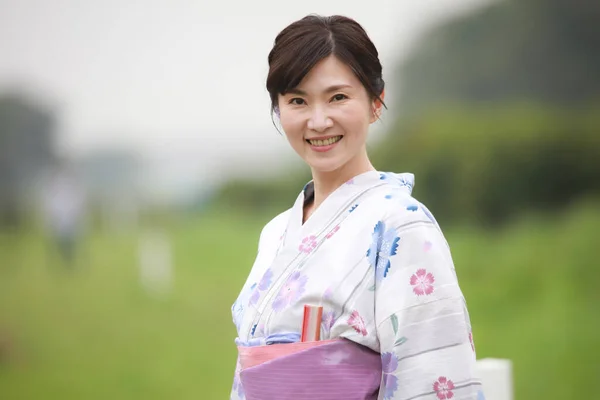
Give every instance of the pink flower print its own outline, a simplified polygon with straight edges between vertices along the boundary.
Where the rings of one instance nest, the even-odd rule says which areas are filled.
[[[410,279],[410,283],[413,287],[413,291],[417,296],[426,295],[430,295],[434,290],[433,284],[435,280],[434,276],[430,273],[429,273],[424,269],[418,269],[416,273],[412,275]]]
[[[304,291],[307,280],[306,276],[301,275],[299,271],[296,271],[289,277],[281,288],[274,301],[272,306],[274,311],[280,311],[287,307],[294,302],[298,300]]]
[[[358,333],[366,337],[367,333],[366,325],[363,319],[359,314],[357,311],[353,311],[350,316],[348,320],[348,324]]]
[[[317,245],[316,237],[313,235],[311,235],[304,238],[299,246],[299,250],[300,252],[309,253],[315,249]]]
[[[427,252],[431,250],[432,246],[432,242],[428,241],[425,241],[423,247],[424,252]]]
[[[445,377],[441,376],[433,385],[433,388],[437,395],[438,399],[442,400],[451,399],[454,395],[452,391],[455,387],[453,382]]]
[[[326,236],[327,239],[330,239],[339,229],[340,228],[339,225],[336,225]]]
[[[469,339],[473,352],[475,352],[474,342],[473,337],[473,333],[471,332],[469,332]]]

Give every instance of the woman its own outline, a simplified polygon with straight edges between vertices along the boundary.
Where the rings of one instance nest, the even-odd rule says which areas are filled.
[[[299,341],[304,308],[307,304],[324,306],[320,337],[331,347],[318,358],[290,363],[271,363],[272,370],[263,370],[238,364],[231,399],[285,399],[289,398],[344,399],[481,399],[480,383],[475,377],[475,357],[468,312],[457,280],[448,246],[434,218],[424,206],[411,197],[413,175],[382,173],[375,170],[368,157],[365,144],[369,126],[378,120],[384,105],[384,84],[377,50],[361,26],[351,18],[308,16],[285,28],[277,37],[270,53],[267,86],[272,102],[272,110],[279,120],[290,144],[311,169],[313,180],[302,190],[292,208],[275,217],[262,229],[256,261],[232,310],[238,334],[237,343],[242,357],[247,349],[266,348],[275,344],[288,346]]]

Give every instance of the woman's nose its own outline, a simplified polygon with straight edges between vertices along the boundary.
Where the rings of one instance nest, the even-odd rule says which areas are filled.
[[[333,121],[322,108],[316,108],[312,113],[308,122],[308,128],[318,132],[322,132],[329,128],[333,127]]]

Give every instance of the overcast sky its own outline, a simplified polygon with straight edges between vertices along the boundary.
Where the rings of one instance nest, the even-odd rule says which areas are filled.
[[[40,93],[56,108],[63,147],[72,153],[80,153],[102,146],[129,146],[142,153],[162,157],[200,158],[209,164],[237,160],[257,160],[257,155],[267,155],[274,160],[293,156],[286,143],[273,128],[269,113],[269,102],[264,83],[267,71],[266,59],[276,34],[289,23],[310,13],[347,15],[360,21],[378,48],[384,68],[384,78],[390,83],[392,70],[421,33],[442,20],[467,11],[491,0],[306,0],[299,2],[264,0],[247,1],[133,0],[0,0],[0,91],[21,86],[34,93]],[[394,94],[388,90],[386,99],[393,108]]]

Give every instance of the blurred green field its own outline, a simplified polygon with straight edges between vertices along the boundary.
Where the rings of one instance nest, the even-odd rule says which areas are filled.
[[[150,297],[140,286],[137,263],[137,238],[135,234],[93,234],[86,245],[86,266],[69,272],[48,261],[43,237],[36,233],[0,236],[0,399],[227,399],[235,361],[234,333],[230,308],[254,258],[261,220],[221,214],[171,222],[166,229],[172,242],[175,269],[173,293],[167,298]],[[569,399],[590,398],[591,387],[600,373],[598,358],[600,322],[598,285],[600,278],[596,252],[599,247],[600,202],[574,205],[563,214],[551,216],[530,216],[495,233],[467,227],[447,228],[445,233],[452,247],[458,274],[470,308],[478,357],[499,357],[513,359],[517,399]]]

